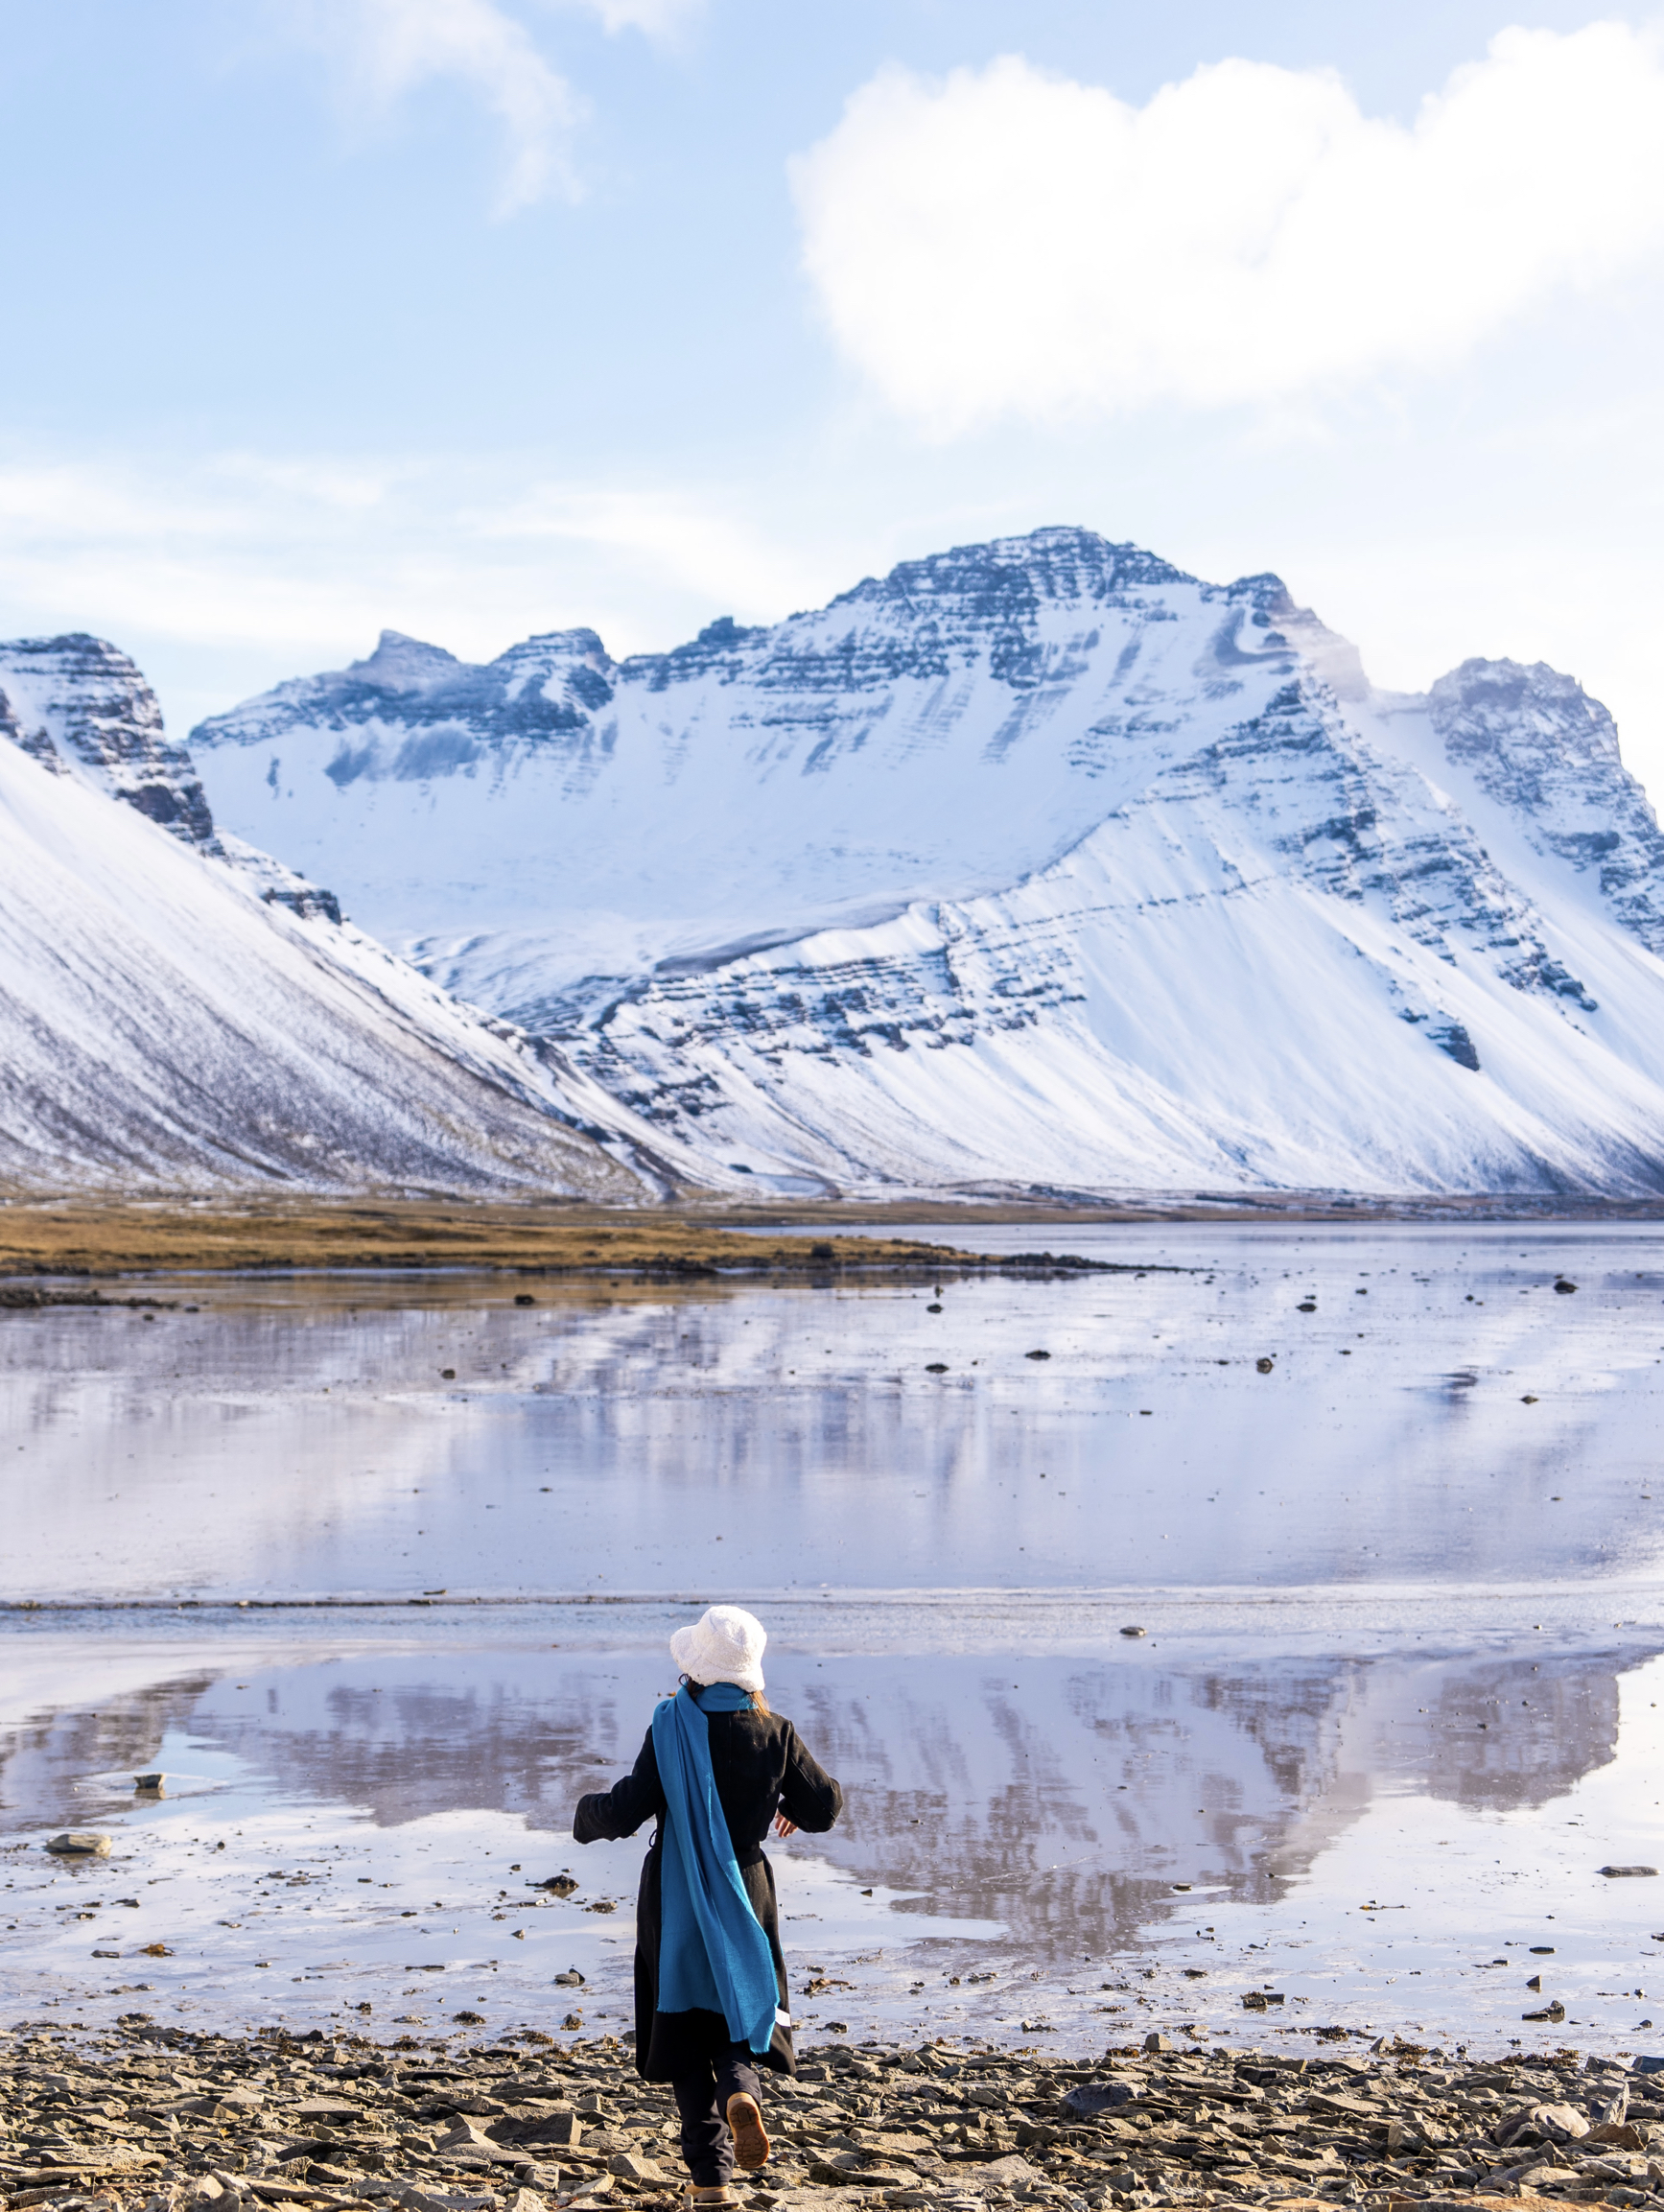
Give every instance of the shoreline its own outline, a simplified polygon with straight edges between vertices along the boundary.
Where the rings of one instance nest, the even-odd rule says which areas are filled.
[[[0,1286],[55,1279],[75,1282],[125,1277],[270,1277],[292,1274],[563,1277],[578,1280],[619,1276],[690,1282],[767,1275],[789,1280],[838,1280],[875,1273],[1168,1272],[1151,1259],[1091,1260],[1048,1250],[995,1255],[921,1239],[920,1228],[968,1232],[1019,1225],[1042,1234],[1063,1228],[1315,1228],[1643,1227],[1664,1222],[1664,1199],[1550,1198],[1512,1194],[1377,1197],[1303,1192],[1241,1194],[1130,1193],[1118,1197],[892,1196],[872,1200],[754,1205],[716,1202],[608,1210],[568,1201],[498,1201],[399,1196],[286,1197],[98,1196],[18,1192],[0,1196]],[[3,1296],[0,1306],[61,1301]]]
[[[998,1271],[1000,1264],[950,1247],[876,1236],[851,1236],[819,1245],[797,1237],[776,1245],[737,1230],[670,1213],[624,1215],[569,1207],[356,1201],[255,1203],[0,1204],[0,1278],[25,1286],[0,1296],[6,1306],[104,1302],[97,1293],[33,1292],[28,1278],[80,1281],[134,1276],[270,1276],[293,1272],[388,1274],[406,1269],[449,1276],[592,1277],[620,1273],[670,1281],[715,1280],[727,1273],[835,1279],[851,1272]]]

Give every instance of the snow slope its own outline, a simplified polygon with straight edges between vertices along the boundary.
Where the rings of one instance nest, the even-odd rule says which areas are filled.
[[[1265,575],[1210,586],[1136,549],[1061,529],[918,561],[767,631],[715,624],[680,651],[614,665],[589,631],[530,640],[482,670],[393,635],[354,670],[286,685],[193,734],[205,784],[219,812],[331,882],[435,976],[558,1042],[693,1177],[785,1176],[846,1190],[888,1185],[1653,1191],[1664,1187],[1664,841],[1603,709],[1553,670],[1472,661],[1414,700],[1373,693],[1355,655]]]
[[[316,880],[348,884],[357,919],[478,1001],[544,1022],[666,957],[708,955],[738,941],[898,911],[912,898],[996,889],[1056,858],[1104,816],[1137,764],[1180,731],[1187,749],[1265,699],[1295,665],[1287,640],[1253,624],[1262,599],[1287,603],[1275,578],[1222,589],[1198,583],[1145,553],[1075,531],[1050,531],[1010,549],[978,547],[908,566],[768,631],[717,623],[678,651],[613,664],[590,630],[531,639],[482,670],[394,634],[347,672],[293,682],[193,731],[191,744],[219,816]]]
[[[12,1191],[97,1184],[217,1187],[271,1181],[293,1185],[549,1191],[625,1198],[642,1195],[643,1182],[578,1127],[590,1095],[582,1077],[566,1085],[509,1025],[480,1018],[363,935],[333,921],[289,872],[218,836],[187,756],[165,742],[152,696],[126,657],[91,639],[0,647],[0,1187]]]

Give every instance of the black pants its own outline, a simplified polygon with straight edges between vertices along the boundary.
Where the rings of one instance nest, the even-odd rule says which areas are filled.
[[[681,2151],[695,2187],[725,2185],[733,2176],[735,2161],[734,2142],[724,2118],[729,2098],[741,2091],[760,2101],[760,2080],[750,2049],[740,2042],[675,2077],[671,2084],[681,2121]]]

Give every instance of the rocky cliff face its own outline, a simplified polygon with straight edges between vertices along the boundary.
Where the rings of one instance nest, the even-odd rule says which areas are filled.
[[[1482,790],[1513,814],[1535,848],[1587,873],[1617,920],[1655,953],[1664,953],[1664,840],[1646,794],[1622,765],[1617,731],[1611,716],[1574,680],[1539,663],[1528,668],[1511,661],[1470,660],[1433,685],[1427,710],[1449,763],[1465,765]]]
[[[106,641],[80,633],[56,638],[0,643],[0,734],[56,773],[74,777],[128,805],[205,857],[229,861],[254,882],[266,903],[285,906],[303,918],[319,915],[339,924],[342,918],[335,894],[305,880],[244,840],[219,834],[199,777],[188,751],[166,736],[159,701],[132,660]]]
[[[1062,529],[917,560],[769,629],[715,623],[679,650],[614,663],[588,630],[534,638],[482,669],[391,635],[352,670],[287,685],[194,733],[217,812],[311,871],[349,883],[354,906],[441,979],[546,1036],[659,1137],[689,1176],[720,1182],[747,1173],[815,1187],[983,1185],[1652,1189],[1664,1186],[1664,842],[1604,710],[1554,671],[1469,661],[1420,700],[1373,694],[1355,654],[1267,575],[1209,585],[1134,547]]]
[[[201,851],[215,851],[213,814],[185,748],[167,740],[159,704],[133,661],[107,642],[80,633],[0,645],[0,719],[15,743],[59,772],[77,772]]]
[[[340,789],[363,780],[417,783],[468,770],[505,746],[553,747],[582,756],[593,731],[593,716],[611,702],[613,671],[595,632],[578,630],[527,640],[485,668],[463,664],[448,651],[384,630],[376,651],[342,673],[302,679],[280,686],[235,719],[236,741],[248,743],[323,728],[340,736],[324,772]],[[234,726],[232,717],[203,724],[198,741],[211,742]]]

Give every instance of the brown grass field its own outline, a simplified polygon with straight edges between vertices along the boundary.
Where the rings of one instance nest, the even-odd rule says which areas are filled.
[[[398,1197],[137,1198],[85,1196],[0,1198],[0,1278],[117,1276],[258,1270],[447,1269],[528,1274],[695,1276],[729,1270],[801,1277],[864,1269],[926,1273],[1004,1265],[955,1246],[953,1231],[998,1222],[1022,1224],[1034,1233],[1027,1251],[1068,1255],[1070,1231],[1090,1223],[1230,1222],[1279,1226],[1317,1221],[1659,1218],[1660,1203],[1469,1198],[1415,1201],[1280,1193],[1233,1201],[1134,1198],[1120,1204],[902,1202],[890,1207],[824,1204],[605,1209],[575,1203]],[[939,1243],[885,1235],[884,1214],[914,1229],[928,1224],[947,1232]]]
[[[729,1269],[793,1275],[872,1268],[915,1270],[985,1264],[952,1247],[874,1235],[838,1237],[833,1244],[802,1235],[747,1235],[722,1222],[669,1211],[617,1212],[576,1206],[410,1199],[334,1200],[14,1202],[0,1204],[0,1276],[115,1277],[124,1275],[263,1269],[462,1269],[531,1274],[635,1273],[689,1276]]]

